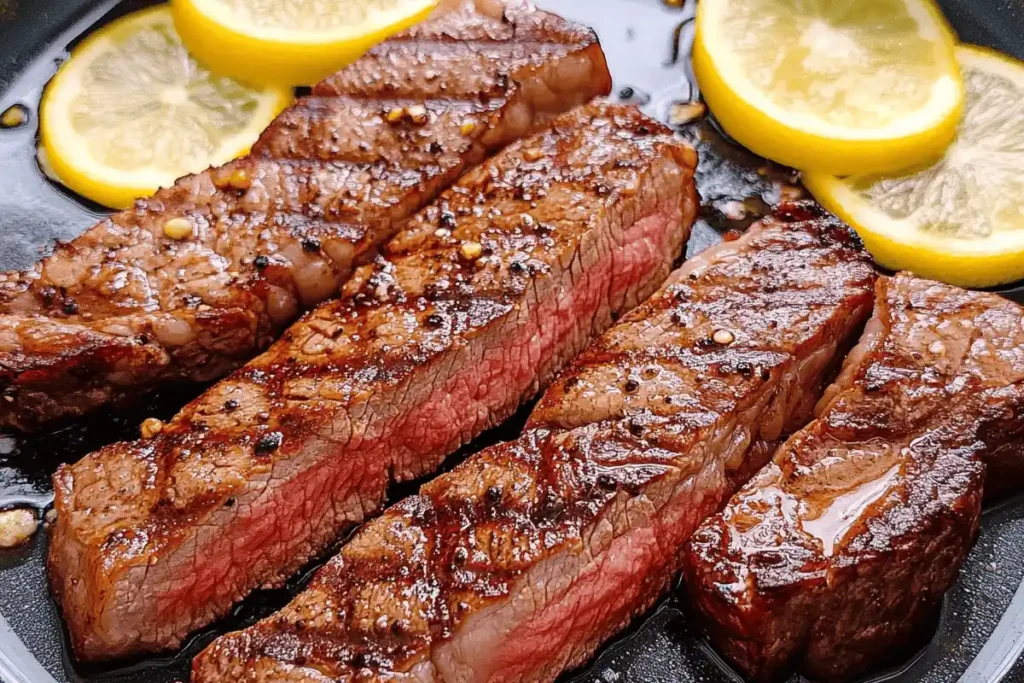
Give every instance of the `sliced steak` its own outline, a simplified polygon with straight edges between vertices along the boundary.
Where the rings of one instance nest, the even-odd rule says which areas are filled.
[[[732,492],[731,473],[739,470],[755,439],[776,439],[783,429],[811,416],[807,395],[821,387],[821,374],[844,339],[852,336],[869,313],[874,272],[858,243],[846,227],[791,206],[784,217],[752,230],[743,238],[706,252],[678,271],[658,294],[632,313],[578,359],[543,398],[522,439],[485,450],[364,527],[317,575],[309,588],[282,611],[244,631],[220,638],[194,661],[195,683],[227,681],[517,681],[552,681],[563,671],[581,664],[604,642],[652,604],[676,576],[685,540]]]
[[[707,621],[715,644],[751,679],[771,680],[793,665],[817,680],[848,680],[906,646],[952,584],[978,530],[985,457],[1008,454],[1024,440],[1024,309],[995,295],[972,293],[902,274],[879,281],[875,315],[836,384],[828,390],[814,422],[783,445],[766,468],[694,536],[687,555],[687,579],[693,601]]]
[[[265,348],[301,313],[335,294],[357,264],[464,171],[510,141],[545,126],[551,117],[608,92],[611,84],[603,54],[592,31],[519,3],[479,2],[487,11],[479,13],[471,1],[371,50],[363,59],[321,84],[277,119],[254,146],[251,156],[181,180],[131,209],[106,219],[29,270],[0,274],[0,425],[29,431],[59,417],[80,415],[168,382],[204,382],[219,378]],[[185,216],[193,224],[192,236],[178,241],[163,234],[166,220]]]
[[[110,446],[55,475],[57,521],[50,559],[54,587],[63,605],[77,654],[89,659],[176,646],[189,631],[210,622],[255,587],[278,584],[385,502],[387,484],[433,472],[448,454],[508,417],[593,338],[663,283],[687,238],[698,205],[692,177],[696,161],[694,150],[633,108],[596,103],[558,119],[550,132],[519,143],[469,173],[386,245],[383,257],[356,272],[340,300],[324,304],[292,327],[276,345],[188,406],[153,439]]]

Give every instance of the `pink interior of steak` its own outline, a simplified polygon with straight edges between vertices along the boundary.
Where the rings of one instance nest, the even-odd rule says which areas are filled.
[[[523,304],[524,312],[487,334],[487,340],[462,362],[451,363],[455,370],[425,396],[389,420],[380,433],[351,442],[338,452],[328,443],[318,452],[305,454],[298,474],[273,487],[273,495],[261,496],[250,510],[217,527],[220,532],[195,548],[181,548],[178,554],[193,564],[178,574],[190,578],[155,595],[157,623],[169,623],[181,608],[206,603],[212,611],[234,602],[252,580],[253,566],[245,558],[263,555],[268,566],[283,567],[273,573],[283,580],[335,537],[339,528],[359,521],[380,507],[391,479],[411,479],[434,471],[446,455],[506,418],[573,354],[571,350],[582,348],[616,301],[636,303],[637,295],[651,292],[651,283],[661,281],[684,219],[678,210],[642,219],[625,232],[622,250],[611,251],[581,274],[577,282],[534,304]],[[610,287],[607,273],[618,274]]]
[[[0,423],[28,430],[61,416],[82,414],[104,403],[124,399],[166,381],[207,382],[222,376],[268,345],[301,312],[336,294],[355,266],[466,170],[509,142],[541,128],[554,116],[610,91],[611,84],[603,54],[591,30],[511,1],[503,13],[490,6],[481,13],[472,6],[436,18],[380,45],[287,110],[263,134],[249,157],[188,177],[94,227],[27,272],[0,274],[0,386],[8,399],[0,405]],[[187,217],[193,225],[192,235],[179,241],[164,235],[164,224],[169,217]],[[388,121],[389,112],[415,106],[425,106],[425,121]]]
[[[268,352],[188,406],[152,440],[111,446],[62,471],[56,477],[58,519],[51,551],[51,571],[79,656],[94,657],[173,646],[192,629],[225,612],[233,602],[260,585],[277,583],[323,549],[342,531],[382,505],[387,482],[432,471],[447,454],[505,418],[619,314],[637,304],[665,278],[686,237],[697,206],[692,177],[696,153],[634,109],[598,103],[561,118],[550,131],[516,145],[467,175],[434,206],[422,212],[384,249],[384,256],[356,273],[342,297],[308,315]]]
[[[709,622],[715,643],[753,679],[771,679],[793,664],[816,679],[845,680],[858,675],[914,636],[953,581],[976,533],[980,513],[983,459],[1011,455],[1024,434],[1024,332],[1020,307],[992,295],[968,292],[903,275],[879,283],[875,315],[839,378],[819,404],[819,418],[783,445],[768,466],[695,536],[688,553],[688,580],[694,601]]]
[[[194,679],[203,683],[241,677],[254,681],[343,679],[358,672],[376,680],[553,681],[561,671],[583,662],[595,648],[655,601],[677,572],[683,543],[704,517],[713,512],[732,490],[731,475],[766,429],[777,429],[808,403],[792,394],[818,390],[820,377],[804,368],[825,368],[818,356],[853,335],[869,311],[873,270],[846,228],[794,209],[783,217],[797,224],[772,223],[682,269],[654,298],[635,310],[572,364],[537,407],[532,428],[520,440],[484,451],[366,526],[285,610],[247,630],[218,639],[194,664]],[[718,329],[736,330],[733,340],[722,344],[707,342]]]

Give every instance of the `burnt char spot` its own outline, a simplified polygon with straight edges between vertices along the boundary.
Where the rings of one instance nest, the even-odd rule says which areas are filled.
[[[267,256],[262,254],[257,256],[254,260],[254,264],[257,269],[262,270],[268,267],[270,262]]]
[[[320,251],[321,247],[320,239],[310,236],[303,238],[302,243],[303,250],[310,253],[315,253]]]

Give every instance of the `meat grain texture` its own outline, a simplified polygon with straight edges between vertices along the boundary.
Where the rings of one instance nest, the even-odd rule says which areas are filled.
[[[434,472],[444,458],[485,430],[504,421],[613,320],[641,302],[664,281],[687,238],[697,207],[694,149],[633,108],[595,103],[557,119],[549,131],[516,144],[466,175],[387,244],[378,260],[358,270],[340,298],[308,314],[268,351],[191,403],[153,439],[112,445],[57,473],[55,480],[57,519],[50,557],[50,572],[79,658],[94,659],[177,646],[188,632],[226,613],[234,602],[259,586],[279,584],[350,528],[383,506],[388,483]]]
[[[369,523],[317,574],[309,588],[279,613],[243,631],[219,638],[193,662],[194,682],[442,681],[446,683],[554,681],[561,672],[586,662],[596,648],[653,604],[677,575],[686,539],[734,491],[734,477],[760,443],[805,424],[839,347],[854,336],[870,310],[874,270],[849,229],[805,206],[791,206],[741,239],[710,250],[678,270],[655,296],[630,314],[573,363],[543,397],[521,439],[484,450]]]
[[[221,377],[267,347],[300,313],[333,296],[358,264],[463,172],[509,142],[543,127],[554,116],[610,91],[611,82],[603,54],[592,31],[514,0],[507,3],[465,0],[451,10],[375,48],[356,63],[318,85],[270,125],[247,157],[185,179],[101,222],[27,271],[0,273],[0,425],[30,431],[59,418],[82,415],[108,403],[124,401],[168,382],[207,382]],[[187,218],[192,234],[180,240],[165,235],[164,224],[171,218]]]
[[[993,294],[970,292],[902,274],[879,281],[875,314],[843,372],[819,404],[819,417],[780,448],[769,465],[695,535],[687,554],[687,584],[717,646],[752,680],[772,680],[794,667],[816,680],[848,681],[890,656],[906,653],[921,626],[932,617],[945,591],[952,585],[978,531],[986,461],[1003,476],[1021,472],[1020,445],[1024,440],[1024,308]],[[1011,482],[994,481],[1001,489]]]

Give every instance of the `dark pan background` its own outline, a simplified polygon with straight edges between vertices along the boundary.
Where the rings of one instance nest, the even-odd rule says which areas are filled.
[[[103,211],[47,182],[34,160],[35,110],[42,87],[65,56],[67,47],[91,26],[148,3],[143,0],[0,0],[0,112],[15,103],[29,107],[30,121],[20,129],[0,130],[0,269],[25,267],[37,260],[56,239],[71,239],[91,225]],[[1024,648],[1024,560],[1024,496],[986,510],[979,542],[918,651],[883,652],[891,667],[867,680],[906,683],[996,683],[1001,680],[1024,683],[1024,660],[1015,664]],[[47,593],[44,564],[47,536],[40,532],[26,548],[0,552],[0,681],[7,683],[164,683],[187,680],[189,660],[220,631],[242,627],[282,606],[306,581],[315,564],[284,589],[255,594],[222,623],[199,635],[176,657],[120,664],[120,668],[88,669],[70,660],[59,616]],[[641,105],[651,114],[667,120],[672,103],[696,99],[687,57],[692,31],[693,0],[681,8],[664,7],[659,0],[539,0],[539,4],[596,27],[609,57],[619,98]],[[563,678],[574,683],[714,683],[740,680],[720,661],[690,624],[682,601],[673,595],[598,655],[589,668]],[[43,510],[50,502],[49,476],[59,463],[75,460],[106,442],[135,436],[139,422],[147,416],[168,417],[200,389],[167,390],[128,409],[112,410],[25,440],[0,434],[0,507],[25,504]],[[698,147],[702,159],[697,181],[705,209],[689,249],[690,255],[718,241],[723,230],[743,229],[782,197],[799,191],[793,173],[758,159],[724,139],[710,120],[679,127]],[[940,2],[964,41],[985,44],[1024,58],[1024,0],[945,0]],[[492,442],[515,437],[523,420],[520,416],[453,457],[451,462]],[[1024,302],[1024,284],[1002,290],[1010,297]],[[392,492],[393,501],[415,489],[407,485]]]

